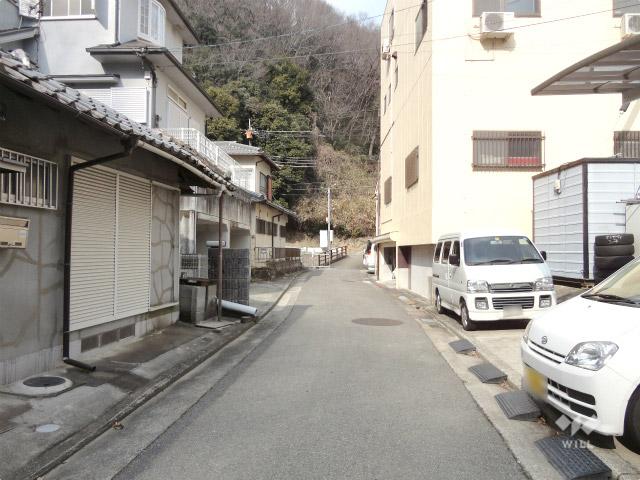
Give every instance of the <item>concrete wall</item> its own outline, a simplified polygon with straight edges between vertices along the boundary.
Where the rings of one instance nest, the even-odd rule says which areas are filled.
[[[6,106],[7,120],[0,122],[0,146],[9,149],[55,162],[59,167],[59,202],[56,211],[0,204],[0,215],[27,218],[31,220],[28,245],[24,250],[0,249],[0,346],[0,383],[7,383],[52,368],[61,358],[63,303],[63,272],[66,181],[70,155],[87,160],[122,151],[119,137],[78,120],[76,115],[50,107],[16,94],[4,86],[0,86],[0,97]],[[82,340],[108,330],[134,324],[135,334],[140,335],[177,320],[178,308],[173,307],[72,333],[71,352],[74,356],[82,350]],[[176,187],[179,181],[179,170],[177,166],[147,152],[138,150],[130,158],[110,163],[109,167],[161,182]],[[158,285],[166,284],[166,272],[161,268],[153,278]],[[178,283],[177,264],[173,280]],[[177,201],[174,212],[177,218]],[[162,235],[159,240],[165,241],[166,237]]]
[[[8,0],[0,0],[0,30],[6,30],[16,28],[20,25],[20,18],[18,14],[18,7]]]
[[[421,245],[412,247],[411,268],[411,278],[410,287],[412,291],[426,298],[431,299],[432,273],[432,269],[434,249],[434,245]]]
[[[620,19],[606,13],[518,29],[508,42],[479,40],[479,19],[471,17],[471,8],[460,9],[456,2],[429,2],[429,28],[426,39],[415,52],[412,44],[418,7],[410,0],[389,0],[386,12],[395,7],[396,28],[391,50],[397,52],[397,60],[381,61],[381,99],[392,89],[391,104],[381,118],[381,186],[390,174],[393,178],[393,202],[381,206],[381,233],[398,232],[398,245],[433,244],[439,235],[464,228],[499,226],[515,228],[531,235],[532,215],[532,171],[474,171],[472,167],[473,151],[472,135],[474,130],[531,130],[543,132],[546,169],[583,157],[613,155],[613,131],[639,129],[638,116],[640,105],[635,101],[624,115],[619,115],[620,99],[618,95],[532,97],[530,91],[534,86],[575,62],[621,40]],[[585,0],[578,6],[561,2],[542,2],[542,18],[518,18],[515,23],[520,26],[583,13],[611,9],[611,0]],[[420,149],[420,175],[418,184],[408,190],[404,188],[404,159],[418,145]],[[398,66],[398,89],[394,88],[394,69]],[[388,30],[382,26],[383,37]]]

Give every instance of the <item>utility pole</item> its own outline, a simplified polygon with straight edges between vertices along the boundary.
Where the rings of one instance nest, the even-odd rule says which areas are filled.
[[[329,187],[327,191],[328,195],[328,208],[327,225],[328,223],[327,237],[330,255],[331,255],[332,246],[331,231],[331,188]]]

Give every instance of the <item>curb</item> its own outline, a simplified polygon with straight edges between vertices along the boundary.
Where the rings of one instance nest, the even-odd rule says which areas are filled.
[[[27,465],[10,474],[6,479],[38,480],[68,459],[112,427],[115,422],[120,422],[163,391],[210,358],[227,345],[247,332],[260,320],[266,317],[272,311],[292,285],[307,270],[302,270],[294,276],[268,310],[257,318],[253,324],[240,329],[228,337],[225,342],[210,350],[204,349],[192,358],[179,363],[162,374],[152,383],[132,393],[88,425],[63,440],[54,447],[44,452],[30,461]]]

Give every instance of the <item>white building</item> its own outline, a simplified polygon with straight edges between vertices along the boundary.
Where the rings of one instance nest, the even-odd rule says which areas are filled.
[[[614,154],[614,132],[638,129],[639,104],[634,103],[621,115],[619,99],[609,96],[585,99],[580,96],[533,98],[530,89],[566,66],[619,41],[629,30],[624,30],[623,0],[585,0],[579,3],[542,0],[471,0],[451,2],[424,1],[421,6],[410,0],[389,0],[383,21],[381,44],[381,148],[379,213],[380,277],[429,297],[430,291],[431,260],[436,239],[447,232],[479,227],[510,227],[532,235],[532,175],[582,157],[607,157]],[[640,11],[638,5],[624,12]]]

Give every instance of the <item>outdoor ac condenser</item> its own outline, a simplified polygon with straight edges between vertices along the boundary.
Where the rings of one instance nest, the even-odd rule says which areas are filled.
[[[26,248],[30,221],[29,219],[6,217],[0,216],[0,249],[5,248]]]
[[[504,39],[512,35],[513,31],[508,30],[514,25],[515,14],[512,12],[483,12],[481,16],[481,23],[480,27],[482,36],[484,38],[500,38]]]
[[[626,38],[640,34],[640,14],[634,14],[632,13],[623,15],[622,20],[622,38]]]

